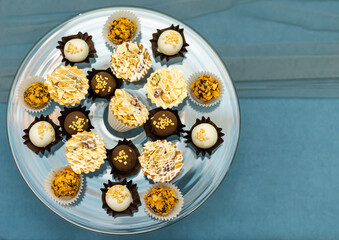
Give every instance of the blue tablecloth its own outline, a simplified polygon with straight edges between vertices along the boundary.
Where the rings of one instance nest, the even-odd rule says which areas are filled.
[[[97,234],[76,227],[61,219],[45,207],[27,187],[16,168],[10,152],[6,135],[6,103],[0,103],[0,148],[1,152],[0,185],[0,239],[226,239],[339,239],[339,182],[338,139],[339,99],[275,99],[241,98],[242,128],[238,151],[229,173],[217,191],[208,202],[189,217],[171,226],[151,233],[122,237]],[[321,80],[338,78],[339,28],[339,1],[253,1],[249,0],[231,1],[218,0],[210,1],[128,1],[52,1],[17,1],[2,0],[0,4],[0,101],[4,102],[13,76],[21,60],[34,43],[48,30],[70,16],[91,8],[124,4],[146,6],[169,14],[183,20],[205,36],[219,52],[227,64],[235,81],[248,89],[247,96],[256,95],[256,91],[243,84],[256,80],[266,81],[277,80],[305,79]],[[281,86],[274,85],[270,91],[271,96],[284,95]],[[303,86],[296,84],[294,91],[307,91]],[[285,87],[290,90],[290,80]]]

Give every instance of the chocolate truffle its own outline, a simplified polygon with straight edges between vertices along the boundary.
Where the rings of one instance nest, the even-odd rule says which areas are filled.
[[[130,206],[133,201],[131,193],[127,187],[123,185],[115,185],[111,187],[108,187],[108,190],[105,196],[105,199],[108,206],[110,208],[114,211],[118,212],[122,212],[124,211]]]
[[[65,58],[71,62],[78,63],[76,62],[81,62],[85,60],[89,54],[89,47],[87,43],[83,39],[75,38],[66,42],[64,49],[64,54]]]
[[[118,170],[123,172],[127,172],[133,169],[136,164],[137,160],[137,156],[133,149],[130,146],[121,144],[123,145],[118,145],[112,152],[111,157],[111,161],[114,167]]]
[[[174,30],[167,30],[163,32],[162,32],[159,37],[157,42],[158,46],[158,48],[157,50],[161,53],[171,56],[177,54],[181,49],[183,45],[183,39],[180,33]]]
[[[193,128],[191,137],[194,144],[195,145],[199,148],[206,149],[213,147],[216,143],[218,139],[218,135],[217,131],[214,126],[208,123],[201,123]]]
[[[178,120],[177,118],[172,112],[168,111],[158,111],[151,119],[151,124],[152,130],[154,134],[160,137],[166,137],[176,132],[178,125]]]
[[[53,127],[49,122],[45,121],[39,121],[32,126],[29,131],[29,138],[32,144],[37,147],[43,148],[52,143],[55,139],[55,131]]]
[[[91,88],[95,94],[101,97],[106,97],[112,94],[116,87],[116,81],[113,76],[106,72],[102,71],[103,72],[98,72],[98,73],[94,75],[91,81]]]
[[[64,121],[64,128],[67,133],[71,135],[73,135],[79,132],[85,131],[89,130],[89,120],[85,114],[83,112],[79,111],[73,111],[75,112],[70,112],[66,117]]]

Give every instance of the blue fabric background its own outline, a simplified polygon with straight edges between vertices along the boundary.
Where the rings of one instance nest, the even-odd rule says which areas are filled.
[[[0,148],[1,152],[0,185],[0,239],[226,239],[339,239],[339,160],[338,99],[241,98],[242,129],[238,152],[229,173],[217,191],[208,202],[190,216],[171,226],[151,233],[124,237],[101,235],[78,228],[61,219],[45,207],[27,187],[16,168],[9,149],[6,134],[6,103],[0,103]],[[338,96],[339,56],[339,1],[253,1],[249,0],[229,1],[220,0],[208,1],[159,1],[143,0],[127,1],[37,1],[1,0],[0,7],[0,101],[5,102],[7,93],[15,72],[26,53],[45,32],[65,19],[80,12],[99,7],[119,5],[138,5],[161,11],[178,18],[197,30],[215,47],[227,64],[241,96],[321,96]]]

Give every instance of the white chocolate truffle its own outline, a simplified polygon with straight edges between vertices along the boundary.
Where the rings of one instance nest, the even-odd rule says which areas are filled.
[[[71,62],[80,62],[84,61],[87,57],[89,53],[89,47],[85,40],[76,38],[78,39],[72,39],[70,40],[65,44],[64,51],[65,58],[69,60]]]
[[[157,43],[158,47],[158,51],[166,55],[170,55],[169,56],[177,54],[181,49],[183,45],[183,39],[180,33],[176,31],[172,30],[165,30],[159,37]]]
[[[107,205],[114,211],[119,212],[125,211],[130,205],[133,201],[131,194],[128,188],[124,185],[115,185],[113,186],[108,188],[108,190],[105,197]]]
[[[29,138],[33,145],[35,145],[37,147],[45,147],[50,144],[55,140],[55,131],[53,127],[49,122],[45,121],[39,121],[32,126],[29,131]]]
[[[195,145],[199,148],[206,149],[213,147],[216,143],[218,138],[218,134],[215,128],[215,127],[208,123],[202,123],[198,125],[192,130],[191,137],[194,144]]]

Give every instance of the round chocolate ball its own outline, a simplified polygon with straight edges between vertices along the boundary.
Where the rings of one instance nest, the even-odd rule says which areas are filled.
[[[160,137],[166,137],[171,135],[176,132],[178,125],[178,120],[177,118],[172,112],[168,111],[159,111],[152,117],[151,118],[151,124],[152,130],[154,134]]]
[[[85,131],[89,130],[89,120],[85,114],[83,112],[79,111],[73,111],[75,112],[71,112],[65,117],[64,124],[64,128],[67,133],[71,135],[73,135],[79,132]]]
[[[91,88],[95,94],[101,97],[106,97],[112,95],[112,94],[116,87],[116,82],[113,76],[110,74],[106,72],[98,72],[98,73],[94,75],[91,81]]]
[[[123,172],[127,172],[133,169],[136,164],[137,158],[137,156],[133,149],[127,145],[118,145],[112,152],[111,157],[111,161],[114,167],[118,170]]]

